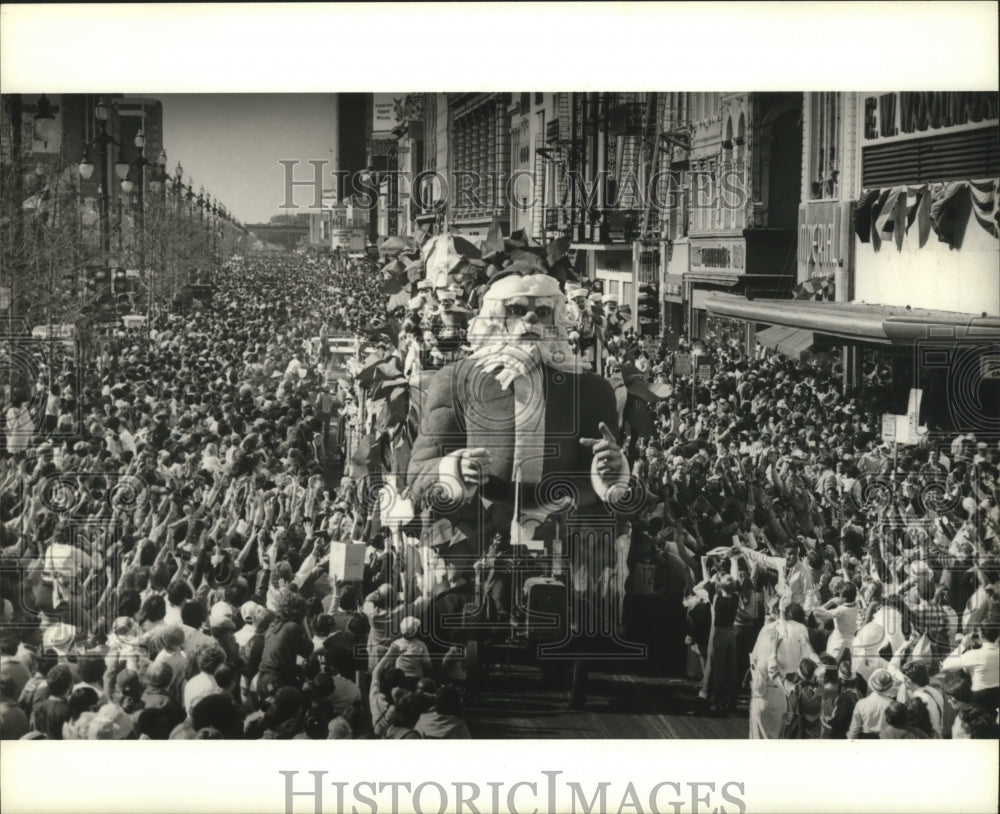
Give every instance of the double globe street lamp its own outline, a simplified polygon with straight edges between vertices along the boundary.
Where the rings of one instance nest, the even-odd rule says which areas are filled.
[[[130,195],[137,185],[137,193],[136,210],[139,234],[139,260],[140,268],[145,274],[145,168],[151,167],[150,191],[156,193],[161,189],[167,161],[166,149],[161,149],[155,163],[147,161],[144,154],[145,142],[144,130],[140,129],[133,140],[138,153],[129,166],[129,171],[120,184],[124,194]]]
[[[100,209],[100,227],[101,245],[104,257],[104,265],[108,264],[110,253],[109,199],[108,178],[108,159],[109,147],[113,145],[118,148],[117,157],[114,166],[114,173],[118,181],[124,181],[129,174],[130,166],[124,159],[122,145],[107,132],[107,124],[112,110],[102,96],[95,107],[94,114],[99,130],[95,138],[84,145],[84,154],[78,167],[80,177],[87,181],[92,177],[96,166],[90,161],[89,148],[97,148],[100,159],[100,183],[99,187]]]

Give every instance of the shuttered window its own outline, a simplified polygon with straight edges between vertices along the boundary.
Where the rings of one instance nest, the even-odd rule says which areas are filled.
[[[906,184],[995,177],[1000,174],[1000,128],[995,125],[986,127],[934,136],[865,147],[862,154],[862,187],[870,188]]]

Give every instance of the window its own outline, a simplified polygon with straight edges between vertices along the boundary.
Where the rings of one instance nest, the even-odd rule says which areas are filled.
[[[656,250],[642,250],[639,255],[639,283],[653,284],[658,283],[659,277],[659,252]]]
[[[811,199],[833,198],[838,195],[839,185],[839,135],[841,116],[841,94],[836,92],[815,92],[809,94],[810,106],[809,175],[809,194]]]
[[[537,104],[543,104],[544,94],[537,91],[534,95],[534,102],[537,106]]]
[[[631,306],[633,291],[633,284],[629,282],[622,282],[622,291],[619,305],[632,307]]]
[[[454,126],[454,164],[456,171],[475,174],[471,177],[471,190],[469,181],[464,182],[464,191],[460,191],[458,183],[451,189],[456,208],[478,210],[492,207],[496,192],[488,181],[488,174],[496,165],[495,139],[496,125],[496,108],[492,105],[483,105],[456,119]]]
[[[520,93],[519,105],[519,109],[521,113],[527,112],[530,106],[530,92],[526,93]]]

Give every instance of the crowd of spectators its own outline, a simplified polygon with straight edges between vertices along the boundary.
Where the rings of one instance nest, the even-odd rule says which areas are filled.
[[[412,635],[388,647],[394,658],[368,686],[368,643],[386,614],[365,597],[379,587],[384,553],[372,546],[363,584],[330,584],[329,541],[365,538],[364,517],[351,479],[330,482],[339,423],[358,422],[353,390],[330,375],[329,336],[365,332],[384,315],[384,299],[371,265],[265,253],[231,261],[219,273],[212,303],[159,317],[143,331],[113,331],[87,359],[50,345],[34,352],[35,389],[8,390],[0,473],[3,619],[0,635],[0,737],[60,739],[298,738],[425,737],[468,737],[455,688],[437,684]]]
[[[85,359],[51,352],[37,360],[35,392],[8,389],[0,478],[2,629],[0,633],[0,738],[465,738],[462,677],[420,633],[427,615],[469,592],[470,574],[446,567],[434,596],[423,594],[413,572],[420,558],[380,527],[357,481],[330,477],[344,427],[367,431],[351,376],[332,377],[329,338],[335,331],[358,335],[361,347],[413,377],[462,355],[471,308],[464,290],[415,284],[416,296],[388,311],[377,268],[370,264],[264,253],[231,260],[219,271],[211,304],[157,317],[143,332],[117,332]],[[845,395],[831,362],[802,363],[710,342],[714,368],[707,382],[674,372],[687,344],[642,342],[613,298],[573,289],[578,344],[609,378],[638,374],[670,394],[650,401],[652,427],[622,426],[634,475],[647,487],[647,507],[631,522],[624,629],[700,685],[700,699],[724,716],[748,697],[751,738],[996,737],[999,688],[997,655],[1000,518],[997,450],[965,433],[895,450],[878,436],[886,371],[873,364],[861,389]],[[364,578],[356,583],[330,582],[331,542],[367,542]]]
[[[700,699],[720,714],[728,714],[749,691],[750,737],[920,737],[918,730],[930,737],[996,737],[999,692],[997,636],[1000,629],[1000,521],[998,475],[999,449],[970,433],[923,435],[919,444],[895,448],[879,436],[890,370],[871,364],[859,390],[843,393],[835,363],[821,358],[805,363],[762,353],[750,358],[726,342],[709,343],[713,373],[692,392],[692,376],[674,376],[675,359],[689,351],[683,339],[674,348],[645,346],[629,330],[608,340],[604,374],[611,376],[630,365],[673,390],[655,406],[655,430],[638,439],[634,470],[645,482],[653,509],[633,525],[632,583],[645,586],[635,615],[667,614],[683,586],[690,677],[701,679]]]

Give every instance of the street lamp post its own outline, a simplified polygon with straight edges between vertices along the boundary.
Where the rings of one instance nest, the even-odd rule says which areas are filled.
[[[119,181],[124,181],[128,175],[129,165],[122,160],[121,144],[107,132],[107,125],[110,115],[110,106],[101,97],[94,109],[94,115],[98,125],[99,131],[96,137],[84,145],[84,155],[78,167],[80,175],[85,180],[92,178],[94,167],[89,158],[88,148],[95,147],[99,150],[101,179],[99,188],[101,245],[104,256],[104,263],[107,267],[110,254],[110,208],[108,188],[108,149],[112,144],[119,148],[118,159],[115,163],[115,175]]]
[[[696,411],[696,391],[698,380],[698,360],[700,356],[707,354],[707,349],[702,341],[696,340],[691,346],[692,385],[691,389],[692,395],[692,401],[691,405],[692,413]]]
[[[167,161],[167,156],[165,150],[161,150],[155,163],[147,161],[144,154],[145,140],[144,130],[140,129],[135,136],[134,143],[138,153],[131,163],[128,175],[121,183],[123,191],[127,194],[131,192],[134,186],[133,175],[138,184],[136,213],[138,233],[138,249],[140,274],[146,274],[145,243],[145,167],[153,167],[153,173],[150,183],[150,191],[159,192],[161,182],[160,178]]]
[[[141,130],[136,137],[136,142],[139,147],[143,167],[148,165],[153,167],[152,175],[149,184],[150,192],[154,193],[154,221],[161,230],[164,214],[162,205],[164,201],[165,193],[167,155],[165,149],[161,150],[154,165],[146,162],[142,151],[145,140]],[[144,193],[140,193],[140,211],[141,215],[140,228],[142,239],[141,262],[141,274],[147,289],[147,321],[150,317],[155,296],[156,274],[155,262],[147,267],[145,259],[145,242],[146,238],[145,203]],[[140,170],[140,190],[143,189],[143,182],[142,170]]]

